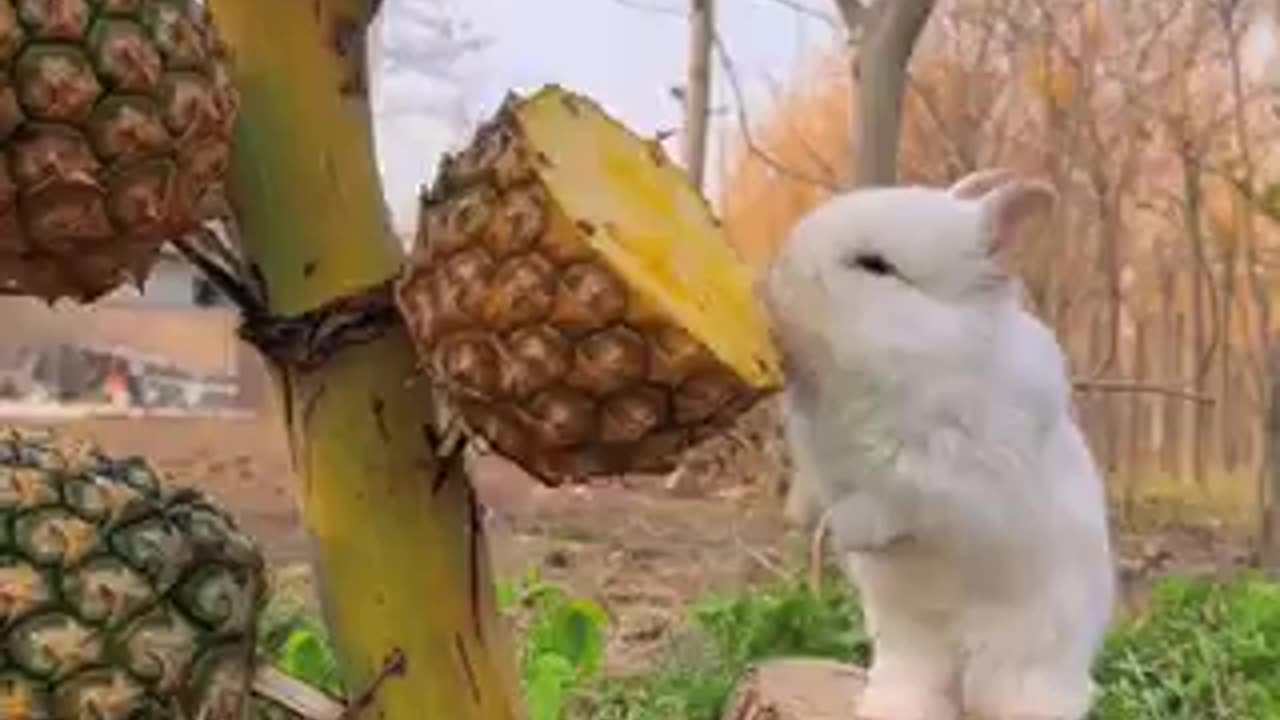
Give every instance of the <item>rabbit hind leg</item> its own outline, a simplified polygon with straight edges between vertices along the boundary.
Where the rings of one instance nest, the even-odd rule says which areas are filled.
[[[958,669],[954,653],[935,628],[893,617],[892,622],[878,622],[873,630],[873,659],[868,674],[868,682],[858,706],[857,720],[960,720],[957,686]]]

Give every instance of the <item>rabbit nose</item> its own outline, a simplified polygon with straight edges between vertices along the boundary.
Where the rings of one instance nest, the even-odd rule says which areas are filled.
[[[768,308],[771,303],[771,295],[769,285],[769,276],[766,274],[760,274],[755,276],[752,285],[752,290],[755,297]]]

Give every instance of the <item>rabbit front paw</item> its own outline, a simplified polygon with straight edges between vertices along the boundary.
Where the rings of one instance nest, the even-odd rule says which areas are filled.
[[[909,685],[888,685],[871,681],[856,707],[855,720],[958,720],[958,710],[952,700],[943,694],[924,687]]]
[[[843,497],[832,506],[828,522],[835,545],[845,552],[867,552],[880,550],[906,536],[908,528],[902,514],[891,504],[876,496],[866,493],[854,493]]]

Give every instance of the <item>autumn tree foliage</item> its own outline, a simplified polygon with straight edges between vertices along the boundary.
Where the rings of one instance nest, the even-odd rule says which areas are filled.
[[[1280,179],[1280,121],[1259,40],[1274,29],[1266,7],[1248,0],[946,0],[939,2],[915,52],[904,110],[899,172],[902,180],[944,183],[977,167],[1006,166],[1049,177],[1063,199],[1053,223],[1018,259],[1031,301],[1060,334],[1079,382],[1079,406],[1096,452],[1110,473],[1112,492],[1129,519],[1243,520],[1252,529],[1269,497],[1262,474],[1269,355],[1272,351],[1280,240],[1272,181]],[[845,47],[836,47],[815,61],[762,123],[745,129],[725,175],[723,205],[730,239],[753,264],[763,265],[797,216],[849,183],[856,133],[851,132],[853,79]],[[1179,518],[1152,515],[1151,509],[1181,514]]]

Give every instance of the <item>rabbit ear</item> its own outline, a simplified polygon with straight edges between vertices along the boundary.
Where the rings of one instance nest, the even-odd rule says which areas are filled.
[[[1006,168],[994,168],[972,172],[958,180],[947,190],[956,199],[976,199],[985,195],[994,189],[1016,178],[1016,172]]]
[[[1040,180],[1017,180],[1006,184],[984,196],[981,201],[983,222],[988,238],[990,254],[999,254],[1018,242],[1025,234],[1028,221],[1048,219],[1057,203],[1057,193],[1051,184]]]

